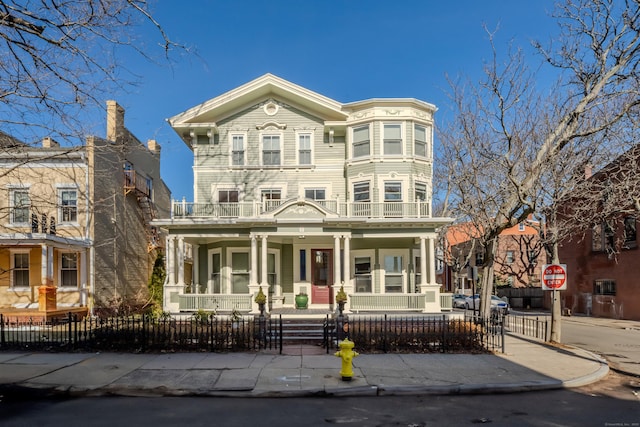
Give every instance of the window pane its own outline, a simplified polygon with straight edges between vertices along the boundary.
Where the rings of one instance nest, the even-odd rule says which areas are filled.
[[[306,281],[306,250],[301,248],[300,253],[300,280],[302,281]]]
[[[416,183],[415,186],[415,200],[418,201],[426,201],[427,192],[426,185],[427,184],[421,183]]]
[[[385,256],[384,261],[385,259],[385,273],[402,273],[402,256]]]
[[[19,269],[28,269],[29,267],[29,254],[25,253],[23,254],[15,254],[14,257],[14,268]]]
[[[398,140],[401,139],[401,125],[399,124],[385,124],[384,127],[384,139],[394,139]]]
[[[385,201],[402,201],[402,194],[401,183],[391,182],[393,183],[385,183]]]
[[[63,253],[61,257],[61,285],[67,287],[78,287],[77,270],[77,253]]]
[[[299,148],[302,150],[310,150],[311,148],[311,135],[307,134],[302,134],[304,135],[299,135]]]
[[[389,155],[398,155],[402,154],[402,145],[401,141],[392,140],[394,141],[385,140],[384,143],[384,154]]]
[[[311,151],[303,151],[301,150],[299,154],[299,164],[304,165],[312,164],[311,163]]]
[[[249,272],[249,253],[232,253],[232,272]]]
[[[624,221],[625,243],[630,243],[636,241],[636,218],[632,216],[628,216],[630,217],[625,217]]]
[[[360,183],[354,184],[354,201],[364,202],[366,201],[370,201],[369,187],[369,183],[368,182],[366,183]]]
[[[358,127],[360,128],[355,128],[353,132],[354,143],[366,141],[370,140],[369,135],[369,126],[367,125],[368,126]]]
[[[415,140],[418,141],[422,142],[426,142],[426,128],[422,126],[416,125],[414,128],[414,132]]]

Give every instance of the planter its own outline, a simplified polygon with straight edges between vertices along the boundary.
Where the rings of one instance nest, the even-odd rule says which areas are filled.
[[[299,294],[295,296],[295,305],[297,309],[306,309],[308,306],[308,295],[304,294]]]

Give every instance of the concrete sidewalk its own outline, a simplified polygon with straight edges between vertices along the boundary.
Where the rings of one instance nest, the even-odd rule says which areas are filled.
[[[351,382],[342,381],[339,373],[342,360],[332,354],[319,354],[319,349],[304,347],[288,347],[284,355],[265,353],[234,353],[226,354],[204,353],[146,354],[94,353],[34,353],[22,352],[0,353],[0,393],[8,397],[11,393],[33,395],[57,394],[83,396],[114,395],[139,396],[208,396],[277,397],[323,395],[371,396],[388,395],[503,393],[582,386],[599,380],[609,372],[606,361],[591,353],[575,348],[550,346],[538,341],[514,335],[506,335],[506,354],[362,354],[354,359],[354,376]]]

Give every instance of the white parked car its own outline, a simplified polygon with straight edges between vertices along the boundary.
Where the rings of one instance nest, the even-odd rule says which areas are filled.
[[[506,314],[508,313],[509,309],[509,304],[498,297],[492,294],[491,299],[491,310],[499,310]],[[480,309],[480,298],[478,293],[474,295],[465,298],[465,308],[478,310]]]

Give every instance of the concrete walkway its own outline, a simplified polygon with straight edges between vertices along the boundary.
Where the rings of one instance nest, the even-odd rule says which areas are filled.
[[[322,353],[318,348],[299,346],[286,348],[282,355],[262,352],[218,354],[210,353],[139,354],[99,353],[45,353],[11,352],[0,353],[0,393],[7,396],[11,394],[44,395],[58,394],[84,396],[111,395],[142,396],[249,396],[256,397],[328,395],[370,396],[393,395],[503,393],[582,386],[599,380],[607,374],[608,366],[602,358],[583,350],[561,346],[550,346],[538,341],[515,335],[506,335],[506,354],[362,354],[354,359],[354,376],[351,381],[343,381],[339,373],[342,360],[332,354]]]

